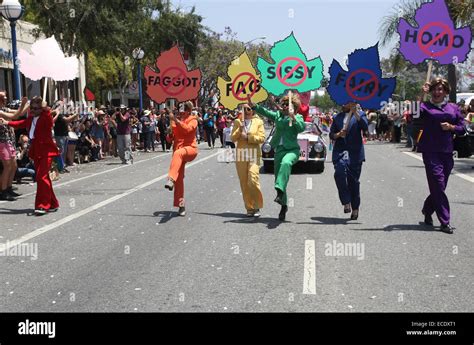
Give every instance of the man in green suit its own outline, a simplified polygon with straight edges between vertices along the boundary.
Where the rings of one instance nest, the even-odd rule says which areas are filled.
[[[274,164],[275,184],[277,195],[274,201],[281,205],[281,210],[279,216],[280,221],[285,220],[286,213],[288,209],[287,202],[287,194],[286,190],[293,165],[299,160],[300,154],[300,148],[297,139],[298,133],[304,132],[305,124],[302,115],[296,114],[294,110],[289,111],[289,96],[284,96],[280,101],[280,109],[276,111],[272,111],[258,105],[253,105],[250,101],[249,104],[254,110],[257,113],[268,118],[275,123],[275,130],[270,144],[275,152]],[[297,95],[292,95],[292,101],[293,109],[299,109],[301,103]]]

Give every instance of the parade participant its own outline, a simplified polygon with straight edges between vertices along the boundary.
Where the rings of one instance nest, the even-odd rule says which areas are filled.
[[[185,164],[194,160],[198,153],[198,147],[196,141],[197,118],[191,114],[194,105],[189,101],[184,104],[184,112],[176,117],[171,110],[169,113],[169,117],[172,129],[173,137],[173,154],[168,175],[168,180],[164,187],[172,191],[174,188],[174,207],[179,207],[178,216],[185,216],[184,189]]]
[[[256,113],[266,117],[275,123],[275,129],[270,144],[275,151],[274,169],[275,181],[275,187],[277,195],[274,201],[281,205],[281,209],[279,215],[279,220],[284,221],[288,209],[287,202],[287,186],[293,165],[299,160],[300,152],[300,148],[297,139],[298,133],[304,132],[305,124],[302,115],[295,114],[294,109],[298,109],[301,103],[298,95],[292,95],[291,99],[292,107],[291,112],[289,108],[289,96],[285,95],[280,101],[279,111],[271,111],[259,105],[253,105],[249,98],[249,104]]]
[[[360,184],[359,180],[362,167],[362,162],[365,161],[365,155],[362,138],[362,131],[368,130],[368,121],[365,113],[357,109],[357,103],[350,102],[342,107],[342,112],[336,115],[331,126],[329,136],[331,140],[335,140],[332,157],[335,170],[334,176],[340,200],[344,208],[344,213],[350,213],[352,208],[351,219],[356,221],[359,215],[360,197]]]
[[[260,188],[260,182],[259,173],[261,161],[261,153],[260,146],[265,140],[265,133],[263,121],[253,112],[249,105],[245,104],[243,107],[244,112],[243,121],[239,117],[234,122],[231,137],[232,141],[237,143],[236,147],[236,167],[240,182],[244,203],[247,210],[247,216],[252,217],[260,217],[260,210],[263,206],[263,197]]]
[[[12,129],[5,125],[0,124],[0,161],[3,167],[3,171],[0,175],[0,200],[5,201],[15,201],[20,194],[13,191],[13,182],[17,168],[15,142],[15,135]],[[24,98],[20,107],[18,110],[14,111],[5,107],[6,101],[6,92],[0,92],[0,117],[6,120],[12,120],[16,119],[24,113],[27,107],[26,105],[27,99]]]
[[[51,110],[43,100],[39,97],[34,97],[30,103],[30,113],[26,119],[15,121],[10,121],[0,120],[0,124],[5,124],[15,128],[27,128],[31,142],[29,152],[29,156],[33,159],[36,172],[37,191],[35,202],[35,215],[42,215],[48,212],[53,212],[58,210],[59,204],[54,193],[52,183],[49,174],[53,158],[59,155],[59,151],[52,137],[53,122],[53,118],[60,109]]]
[[[437,78],[429,83],[425,83],[423,87],[423,93],[431,93],[431,101],[421,103],[420,114],[423,121],[422,133],[418,145],[418,152],[422,153],[430,193],[424,203],[422,211],[425,224],[429,225],[433,225],[432,214],[435,212],[441,224],[441,231],[452,234],[454,229],[450,224],[450,210],[449,201],[445,192],[450,174],[454,164],[453,155],[453,134],[462,135],[465,133],[463,125],[464,120],[458,106],[445,100],[450,91],[449,83],[445,79]]]

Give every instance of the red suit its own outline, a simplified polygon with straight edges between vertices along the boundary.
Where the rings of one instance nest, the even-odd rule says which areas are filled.
[[[312,119],[309,113],[309,105],[305,104],[301,104],[299,108],[296,113],[300,114],[303,116],[304,122],[312,122]]]
[[[46,210],[59,208],[59,204],[53,190],[52,182],[49,176],[49,172],[52,164],[53,157],[59,156],[59,151],[52,137],[53,119],[49,109],[43,110],[37,121],[34,133],[34,137],[31,141],[29,152],[29,156],[34,162],[36,174],[37,192],[35,202],[35,209],[42,208]],[[30,132],[34,117],[30,114],[26,119],[15,121],[10,121],[8,124],[14,128],[26,128]]]

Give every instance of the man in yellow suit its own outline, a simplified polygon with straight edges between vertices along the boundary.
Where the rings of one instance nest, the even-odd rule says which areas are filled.
[[[261,154],[260,145],[264,142],[265,138],[264,126],[263,122],[246,103],[243,107],[243,115],[235,120],[231,136],[232,141],[236,143],[236,154],[235,159],[237,172],[239,177],[244,203],[247,210],[247,216],[252,217],[260,217],[260,210],[263,206],[263,197],[260,189],[259,172],[261,161]]]

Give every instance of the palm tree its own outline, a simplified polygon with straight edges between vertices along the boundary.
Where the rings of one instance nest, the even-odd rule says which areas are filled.
[[[392,12],[383,18],[379,28],[380,44],[384,46],[388,45],[397,34],[397,29],[400,18],[407,20],[413,26],[418,25],[414,20],[415,13],[421,4],[430,1],[424,0],[404,0],[393,8]],[[474,6],[472,0],[446,0],[447,5],[452,19],[456,27],[470,25],[474,32],[474,14],[473,16]],[[448,81],[451,87],[450,101],[456,102],[456,88],[457,84],[456,77],[456,68],[454,64],[448,64]],[[397,72],[397,68],[402,68],[403,66],[399,58],[403,59],[397,48],[397,54],[392,54],[392,64],[394,68],[393,72]]]

